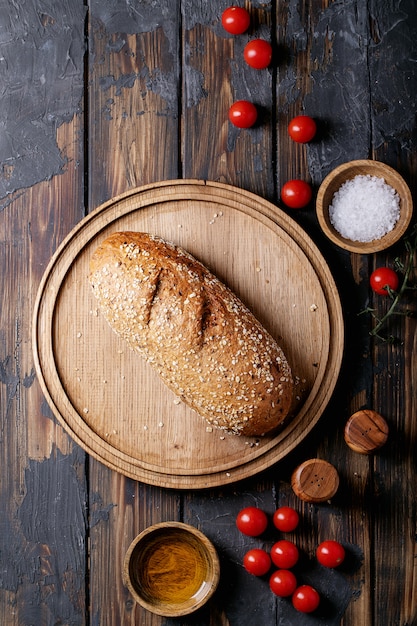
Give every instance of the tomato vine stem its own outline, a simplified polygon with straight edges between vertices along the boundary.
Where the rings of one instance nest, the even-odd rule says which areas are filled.
[[[377,316],[373,308],[368,307],[359,313],[359,315],[369,313],[376,323],[372,330],[368,334],[378,338],[383,341],[395,341],[391,335],[387,338],[380,334],[381,331],[391,316],[396,315],[410,317],[413,313],[408,309],[404,311],[398,311],[397,309],[406,291],[417,289],[417,285],[410,283],[411,274],[415,267],[414,263],[414,259],[417,249],[417,224],[415,224],[411,232],[404,240],[406,251],[406,259],[404,263],[398,256],[394,262],[397,271],[403,274],[402,282],[398,290],[394,292],[387,284],[385,287],[392,302],[386,313],[381,317]]]

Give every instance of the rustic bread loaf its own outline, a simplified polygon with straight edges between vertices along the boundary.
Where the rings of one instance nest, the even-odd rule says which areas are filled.
[[[112,235],[95,250],[91,260],[90,280],[101,309],[110,326],[150,363],[158,372],[164,381],[183,401],[216,427],[247,436],[260,436],[278,427],[289,413],[293,397],[293,382],[290,368],[282,350],[239,299],[204,266],[184,250],[155,236],[134,232],[120,232]]]

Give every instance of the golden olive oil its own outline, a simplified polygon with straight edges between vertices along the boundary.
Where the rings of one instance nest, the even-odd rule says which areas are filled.
[[[152,603],[165,604],[176,604],[185,602],[196,596],[203,586],[207,578],[208,565],[206,556],[195,538],[187,533],[175,531],[171,534],[154,537],[143,552],[140,565],[141,570],[140,576],[142,591]]]

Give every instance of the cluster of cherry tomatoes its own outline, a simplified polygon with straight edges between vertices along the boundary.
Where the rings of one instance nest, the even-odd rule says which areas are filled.
[[[272,592],[279,597],[291,597],[294,608],[300,612],[311,613],[318,608],[320,601],[320,596],[315,588],[308,584],[299,585],[296,577],[292,570],[299,560],[299,550],[295,543],[286,539],[279,539],[271,548],[269,552],[261,548],[253,548],[244,555],[243,564],[247,572],[256,576],[265,576],[270,572],[272,565],[276,568],[269,578],[269,585]],[[257,507],[251,506],[243,509],[237,514],[236,523],[238,530],[248,536],[257,537],[266,531],[268,524],[268,518],[265,512]],[[344,547],[338,542],[333,540],[325,540],[316,548],[316,557],[320,564],[329,568],[336,568],[344,561],[345,555]],[[275,511],[272,520],[275,527],[282,532],[293,532],[299,524],[299,516],[296,510],[288,506],[282,506]]]
[[[272,48],[270,43],[262,39],[254,39],[247,44],[244,49],[244,59],[248,65],[256,69],[264,69],[269,66],[272,58]],[[242,34],[247,30],[250,24],[250,17],[247,10],[240,7],[233,6],[226,9],[222,15],[222,24],[225,30],[231,34],[235,35]]]
[[[312,198],[312,189],[310,184],[303,180],[296,179],[285,182],[281,190],[281,199],[289,208],[298,209],[302,208],[308,205]],[[308,143],[313,139],[317,131],[317,127],[314,119],[306,115],[298,115],[291,120],[288,126],[288,133],[292,140],[298,143]]]
[[[298,209],[308,205],[312,197],[312,188],[306,181],[296,179],[286,182],[281,191],[281,199],[289,208]],[[259,70],[267,68],[270,64],[272,57],[272,45],[264,39],[257,38],[248,42],[244,49],[244,59],[249,66]],[[256,123],[258,115],[257,108],[252,102],[245,100],[240,100],[233,103],[229,110],[229,121],[238,128],[250,128]],[[229,33],[235,35],[243,34],[250,26],[250,15],[245,8],[234,6],[226,8],[222,15],[222,26]],[[313,118],[306,115],[299,115],[290,121],[288,128],[289,135],[296,143],[306,143],[312,140],[316,133],[316,124]]]
[[[244,59],[250,67],[260,70],[268,67],[272,58],[272,47],[270,43],[263,39],[258,38],[248,42],[244,49]],[[248,12],[245,8],[234,6],[226,8],[222,15],[222,27],[229,33],[235,35],[243,34],[249,28],[250,22],[250,16]],[[240,100],[232,104],[229,110],[229,119],[232,124],[239,128],[250,128],[256,123],[258,114],[256,106],[253,103],[246,100]]]
[[[286,182],[281,189],[281,200],[288,208],[299,209],[306,207],[312,200],[312,189],[310,184],[303,180],[293,179]],[[244,49],[244,59],[249,66],[259,70],[267,68],[270,64],[272,59],[272,45],[264,39],[257,38],[248,42]],[[250,16],[248,11],[244,8],[236,6],[230,6],[223,11],[222,18],[222,26],[229,34],[238,35],[245,33],[250,25]],[[229,121],[238,128],[250,128],[256,123],[258,115],[256,106],[252,102],[245,100],[240,100],[233,103],[229,110]],[[288,133],[292,140],[298,143],[308,143],[315,137],[317,130],[316,122],[308,115],[298,115],[291,120],[288,126]],[[390,268],[382,267],[374,271],[370,278],[370,285],[374,292],[380,295],[390,295],[398,290],[399,280],[397,273]]]

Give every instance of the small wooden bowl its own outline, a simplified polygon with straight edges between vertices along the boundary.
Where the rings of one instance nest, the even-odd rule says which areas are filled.
[[[175,617],[190,614],[203,606],[215,592],[219,581],[220,573],[219,559],[215,548],[206,536],[194,527],[180,522],[164,522],[149,527],[140,533],[132,542],[125,556],[123,575],[124,583],[131,593],[135,601],[151,612],[166,617]]]
[[[357,160],[342,164],[329,173],[322,183],[318,191],[316,202],[316,209],[318,220],[323,231],[331,241],[340,247],[349,251],[361,254],[374,253],[388,248],[398,241],[408,228],[413,212],[413,204],[410,189],[399,173],[388,165],[374,160]],[[333,226],[329,217],[329,209],[334,195],[345,181],[353,179],[356,175],[368,175],[383,178],[387,184],[397,191],[400,199],[400,216],[393,229],[381,238],[368,242],[353,241],[342,236]]]

